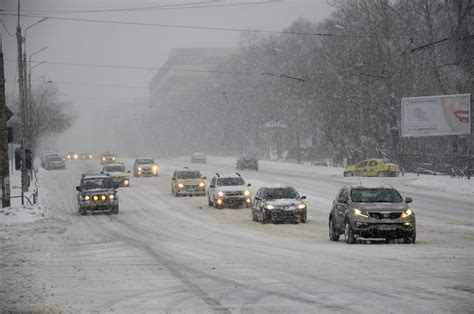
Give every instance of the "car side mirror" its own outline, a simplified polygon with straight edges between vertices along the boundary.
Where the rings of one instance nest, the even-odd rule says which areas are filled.
[[[308,197],[304,196],[301,196],[300,199],[306,199]]]
[[[343,197],[340,197],[336,200],[340,203],[347,203],[347,199]]]
[[[215,186],[211,184],[209,187],[211,188],[215,188]]]
[[[202,179],[205,180],[208,178],[205,176],[203,176]]]
[[[260,197],[255,197],[255,200],[260,201],[263,199]]]
[[[251,186],[250,182],[249,184],[247,184],[248,187],[252,187]]]
[[[405,200],[406,203],[410,203],[414,201],[413,200],[411,197],[406,197]]]
[[[81,187],[80,186],[76,186],[76,189],[77,191],[81,191]]]

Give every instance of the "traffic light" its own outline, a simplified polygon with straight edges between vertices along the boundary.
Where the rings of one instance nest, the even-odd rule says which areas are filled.
[[[22,149],[20,148],[16,148],[15,151],[15,170],[20,170],[22,166]]]
[[[33,165],[32,157],[32,153],[31,149],[25,149],[25,168],[29,170],[30,169],[32,169],[32,163]]]

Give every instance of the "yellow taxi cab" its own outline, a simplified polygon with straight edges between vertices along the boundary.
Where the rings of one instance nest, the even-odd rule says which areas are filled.
[[[195,196],[206,196],[206,178],[201,175],[200,171],[196,170],[192,170],[187,168],[183,168],[175,171],[171,179],[171,191],[173,195],[178,196],[182,195]]]
[[[349,166],[345,168],[344,172],[344,176],[367,176],[390,177],[394,177],[399,175],[400,171],[399,165],[392,163],[385,159],[368,159],[357,163],[359,164]]]

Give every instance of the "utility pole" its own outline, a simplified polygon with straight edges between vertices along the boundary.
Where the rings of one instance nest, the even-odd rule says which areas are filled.
[[[1,207],[10,207],[10,187],[9,183],[8,146],[7,112],[5,92],[4,65],[3,57],[2,38],[1,31],[0,34],[0,183]]]
[[[18,0],[18,19],[16,32],[17,42],[17,58],[18,62],[19,86],[19,98],[20,126],[21,124],[20,131],[21,140],[20,145],[22,157],[21,174],[21,201],[22,207],[24,204],[24,193],[27,188],[28,175],[26,170],[25,141],[26,112],[25,103],[25,89],[24,87],[25,83],[23,63],[22,48],[22,39],[20,21],[20,0]]]

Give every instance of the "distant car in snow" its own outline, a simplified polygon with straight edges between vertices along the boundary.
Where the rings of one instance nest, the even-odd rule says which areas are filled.
[[[123,163],[109,163],[103,166],[102,174],[106,174],[110,176],[114,182],[116,184],[121,187],[129,187],[130,185],[130,179],[129,177],[130,171],[126,171],[125,167]]]
[[[58,155],[47,155],[42,158],[41,163],[43,168],[47,170],[63,170],[66,168],[64,159]]]
[[[400,171],[399,165],[392,163],[387,160],[383,159],[367,159],[357,164],[346,167],[344,171],[344,176],[367,176],[390,177],[394,177],[399,175]]]
[[[190,159],[191,163],[206,163],[207,161],[206,154],[202,152],[195,152],[197,153],[193,153]]]
[[[81,159],[84,160],[90,160],[94,157],[93,156],[92,154],[87,152],[88,153],[82,153],[81,155]]]
[[[357,237],[366,238],[382,238],[387,240],[399,238],[403,238],[405,243],[415,243],[416,237],[416,225],[415,212],[407,205],[413,201],[408,197],[403,199],[397,190],[390,186],[371,187],[347,185],[340,190],[333,202],[332,210],[329,215],[329,238],[333,241],[338,241],[341,234],[343,234],[346,243],[350,244],[355,243]]]
[[[208,202],[209,206],[213,206],[216,208],[221,209],[225,206],[229,206],[234,207],[243,205],[247,207],[251,205],[252,198],[250,189],[248,188],[252,185],[246,183],[239,173],[224,175],[217,174],[211,179],[208,190]]]
[[[83,174],[81,177],[80,185],[76,186],[78,203],[78,213],[81,215],[85,215],[89,212],[104,211],[111,214],[119,214],[119,201],[117,193],[117,185],[115,184],[110,176],[102,174]]]
[[[66,160],[72,161],[73,160],[79,160],[80,158],[80,157],[79,153],[75,152],[68,152],[66,156]]]
[[[252,220],[261,222],[263,224],[270,222],[300,222],[305,223],[307,219],[307,205],[304,201],[307,196],[302,196],[291,186],[281,185],[262,186],[256,193],[252,207]]]
[[[159,166],[157,162],[153,159],[151,158],[140,158],[135,160],[133,167],[133,173],[135,177],[150,176],[158,176],[159,174]]]
[[[117,161],[117,156],[109,152],[105,152],[100,155],[100,162],[102,166],[107,164],[109,163],[113,163]]]
[[[236,165],[236,169],[239,170],[257,170],[258,172],[258,160],[256,157],[242,156],[238,159],[237,160]]]

